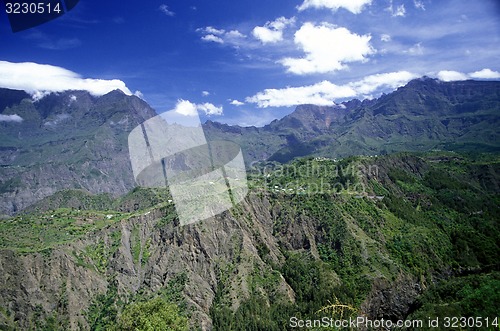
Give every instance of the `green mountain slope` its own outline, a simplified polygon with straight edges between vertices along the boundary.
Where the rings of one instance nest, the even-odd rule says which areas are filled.
[[[307,155],[342,157],[353,155],[377,155],[400,151],[425,151],[435,149],[463,151],[499,151],[500,82],[489,82],[475,81],[443,82],[425,77],[413,81],[393,92],[377,99],[364,101],[354,100],[332,107],[323,107],[311,105],[300,105],[293,113],[262,128],[238,128],[212,123],[206,123],[207,135],[216,139],[234,140],[242,146],[248,163],[258,160],[267,159],[285,162],[294,158]]]
[[[468,156],[444,152],[420,154],[403,153],[378,157],[353,157],[341,160],[318,158],[302,158],[287,164],[267,163],[255,165],[249,175],[252,191],[241,205],[212,219],[180,228],[167,191],[135,190],[122,199],[111,201],[95,198],[106,206],[106,210],[87,210],[97,205],[88,203],[75,207],[75,200],[89,201],[80,192],[66,191],[50,200],[50,208],[0,222],[0,323],[14,327],[53,322],[61,329],[90,325],[112,326],[130,303],[149,302],[159,297],[180,307],[180,316],[188,316],[192,327],[212,328],[216,330],[289,330],[291,316],[302,318],[340,317],[341,311],[323,308],[335,303],[344,305],[343,317],[365,315],[372,319],[396,320],[459,313],[463,316],[473,316],[479,312],[471,300],[481,299],[484,314],[499,311],[494,289],[498,286],[500,251],[500,159],[493,155]],[[115,312],[105,316],[100,311]]]

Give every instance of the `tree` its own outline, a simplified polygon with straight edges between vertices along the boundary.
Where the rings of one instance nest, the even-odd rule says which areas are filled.
[[[169,303],[160,297],[149,300],[150,301],[134,303],[126,307],[123,312],[119,317],[116,329],[118,330],[143,331],[153,331],[157,330],[176,331],[188,331],[188,319],[180,314],[178,308],[175,304]]]

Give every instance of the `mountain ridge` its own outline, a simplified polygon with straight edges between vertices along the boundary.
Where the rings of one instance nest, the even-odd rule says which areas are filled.
[[[241,142],[248,164],[258,159],[259,141],[266,140],[273,134],[272,146],[266,150],[265,157],[282,162],[287,162],[295,157],[309,154],[317,156],[342,157],[359,154],[373,155],[408,150],[420,151],[433,149],[458,150],[481,148],[485,151],[491,150],[498,151],[500,147],[498,127],[500,110],[500,81],[473,81],[445,82],[426,77],[410,81],[407,85],[376,99],[362,101],[355,99],[333,106],[300,105],[290,114],[263,127],[248,131],[240,128],[237,133],[248,137],[235,137],[229,126],[224,126],[226,139]],[[206,124],[208,137],[212,135],[223,140],[225,136],[211,131],[217,125],[212,122]]]
[[[284,162],[306,155],[338,158],[354,155],[376,155],[402,151],[422,151],[435,149],[465,151],[499,151],[500,81],[474,81],[444,82],[434,79],[423,77],[378,98],[370,100],[349,100],[332,107],[299,104],[293,112],[262,127],[243,127],[208,121],[203,124],[207,140],[229,140],[241,145],[246,165],[265,160]],[[128,157],[127,134],[136,126],[157,114],[146,102],[135,96],[128,96],[120,91],[113,91],[98,98],[84,91],[68,91],[50,94],[36,101],[32,100],[26,92],[0,88],[0,96],[5,96],[0,114],[21,116],[22,121],[0,121],[0,214],[12,214],[61,189],[83,189],[93,193],[110,193],[115,196],[124,194],[135,186]]]
[[[4,115],[19,115],[23,120],[19,122],[0,122],[0,178],[0,213],[10,214],[21,210],[40,199],[62,189],[75,188],[85,189],[93,193],[110,193],[114,195],[124,194],[135,186],[129,161],[127,141],[129,132],[143,121],[156,115],[155,111],[142,100],[134,96],[127,96],[121,92],[113,91],[101,97],[96,97],[84,91],[68,91],[55,94],[50,94],[36,101],[25,97],[0,111]]]

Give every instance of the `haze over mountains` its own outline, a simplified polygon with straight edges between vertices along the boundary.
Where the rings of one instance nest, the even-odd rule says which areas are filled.
[[[372,100],[351,100],[332,107],[308,105],[298,106],[294,112],[263,127],[248,127],[232,126],[209,121],[203,125],[208,140],[222,139],[234,141],[242,147],[246,163],[263,160],[286,162],[296,157],[307,155],[337,157],[384,154],[399,151],[421,151],[433,149],[464,151],[498,151],[500,147],[499,131],[500,93],[500,81],[467,81],[445,82],[424,77],[413,81],[391,93]],[[88,92],[74,91],[48,95],[34,102],[24,91],[0,89],[0,176],[0,214],[12,214],[49,195],[66,188],[78,188],[94,193],[124,194],[135,186],[128,156],[127,139],[129,131],[157,113],[140,98],[114,91],[101,97],[93,97]]]

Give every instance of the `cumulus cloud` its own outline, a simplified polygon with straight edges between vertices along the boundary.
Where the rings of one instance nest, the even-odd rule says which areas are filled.
[[[371,4],[372,0],[305,0],[301,5],[296,8],[301,11],[311,8],[322,9],[322,8],[329,9],[336,12],[339,8],[343,8],[355,14],[360,14],[364,7]]]
[[[23,118],[16,114],[10,115],[6,115],[0,114],[0,122],[18,122],[18,123],[23,121]]]
[[[399,71],[395,72],[387,73],[371,75],[363,78],[362,80],[348,84],[351,87],[355,90],[357,96],[367,96],[372,93],[382,88],[391,88],[393,89],[404,85],[411,80],[419,76],[415,74],[407,71]]]
[[[337,27],[328,23],[323,23],[318,25],[308,22],[303,25],[295,34],[294,41],[305,53],[305,57],[299,58],[285,58],[279,61],[289,72],[300,75],[316,73],[325,73],[348,68],[345,63],[360,61],[366,61],[368,55],[373,54],[375,51],[370,44],[371,35],[358,35],[343,27]]]
[[[203,34],[201,38],[204,41],[209,42],[213,42],[221,44],[225,44],[226,43],[237,46],[241,44],[246,37],[246,36],[237,30],[233,30],[227,31],[223,29],[218,29],[211,26],[207,26],[209,27],[201,28],[197,29],[197,32]]]
[[[210,103],[202,103],[204,104],[199,104],[197,105],[197,109],[202,111],[207,115],[222,115],[223,111],[223,107],[222,106],[218,107]]]
[[[205,97],[210,95],[210,92],[208,91],[202,91],[201,95],[202,93],[202,97],[203,95]]]
[[[245,103],[238,100],[231,100],[230,104],[233,105],[237,106],[241,106],[245,104]]]
[[[282,89],[267,89],[251,97],[246,98],[246,102],[255,103],[260,108],[274,107],[293,106],[301,104],[312,104],[326,106],[332,106],[336,104],[334,100],[341,99],[359,97],[367,97],[383,88],[395,88],[404,85],[410,80],[417,77],[415,74],[405,71],[387,73],[372,75],[365,77],[361,80],[343,85],[337,85],[325,80],[319,83],[312,85],[297,87],[289,87]]]
[[[210,103],[197,104],[193,103],[188,100],[179,99],[174,109],[174,112],[181,115],[193,117],[191,116],[197,116],[198,111],[202,111],[207,115],[222,115],[223,111],[223,107],[218,107]]]
[[[203,41],[212,42],[223,44],[224,42],[225,41],[221,38],[217,36],[212,34],[207,34],[209,35],[205,35],[201,38]]]
[[[39,64],[30,62],[20,63],[15,63],[4,61],[0,61],[0,87],[14,89],[23,90],[30,94],[36,99],[52,92],[60,92],[68,90],[84,90],[94,95],[98,96],[103,95],[117,89],[121,90],[128,95],[132,95],[131,91],[128,89],[123,81],[114,79],[110,80],[83,78],[78,74],[66,69],[56,66]]]
[[[327,106],[335,105],[334,99],[349,97],[354,97],[356,94],[354,90],[347,86],[338,86],[326,80],[313,85],[298,87],[289,87],[282,89],[267,89],[251,97],[246,98],[246,102],[254,103],[261,108],[273,107],[292,106],[302,104],[311,104]]]
[[[496,71],[492,71],[491,69],[486,68],[479,71],[474,71],[476,72],[469,73],[469,75],[471,78],[482,79],[496,79],[500,78],[500,72]]]
[[[500,72],[492,70],[488,68],[484,68],[484,69],[477,71],[469,73],[464,73],[462,72],[445,70],[438,72],[437,76],[439,80],[446,81],[458,81],[470,79],[500,79]]]
[[[253,36],[259,40],[264,44],[269,43],[275,43],[283,40],[283,30],[288,26],[294,24],[295,20],[295,17],[288,19],[284,17],[278,17],[275,21],[271,21],[267,22],[264,26],[258,26],[254,28],[252,32]]]
[[[443,71],[438,72],[437,77],[442,81],[456,81],[465,80],[468,78],[466,74],[456,71],[443,70]]]
[[[179,99],[174,109],[175,112],[181,115],[188,116],[197,116],[197,108],[195,104],[187,100]]]
[[[173,11],[169,10],[168,6],[166,4],[162,4],[161,6],[160,4],[159,10],[165,14],[165,15],[169,16],[173,16],[176,14]]]
[[[380,38],[380,40],[384,42],[388,42],[391,41],[391,36],[387,34],[382,34]]]

